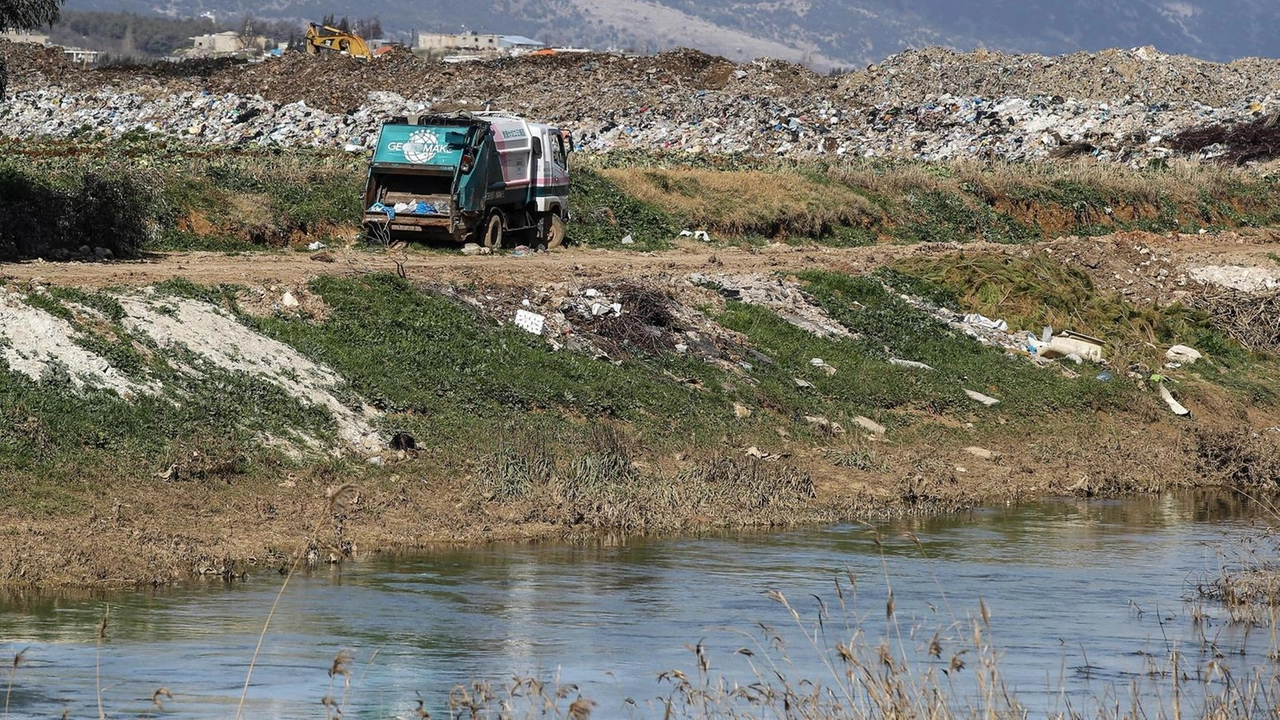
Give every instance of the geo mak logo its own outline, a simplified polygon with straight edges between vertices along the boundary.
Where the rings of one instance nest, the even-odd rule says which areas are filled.
[[[446,150],[445,146],[441,144],[439,137],[432,130],[424,129],[413,132],[403,146],[403,153],[408,161],[414,163],[427,163],[438,154]]]

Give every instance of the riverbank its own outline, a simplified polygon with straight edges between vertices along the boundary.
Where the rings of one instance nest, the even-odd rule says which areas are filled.
[[[300,558],[320,563],[437,545],[822,523],[934,512],[1055,495],[1109,496],[1217,483],[1270,491],[1280,474],[1275,356],[1245,349],[1208,314],[1181,303],[1132,302],[1111,276],[1126,261],[1153,295],[1195,267],[1270,262],[1271,235],[1174,236],[1131,234],[1026,246],[990,244],[841,247],[674,242],[671,250],[642,253],[579,247],[551,254],[466,257],[438,252],[332,248],[319,257],[295,251],[157,254],[131,263],[31,262],[4,266],[5,358],[1,532],[15,552],[0,560],[0,583],[38,586],[119,586],[276,571]],[[1105,337],[1106,365],[1032,359],[1015,333],[1047,323]],[[1204,360],[1165,368],[1165,349],[1178,342],[1201,348]],[[1009,332],[963,322],[962,313],[1008,311]],[[1174,416],[1158,393],[1157,373],[1192,415]],[[544,318],[540,335],[514,326],[519,309]]]

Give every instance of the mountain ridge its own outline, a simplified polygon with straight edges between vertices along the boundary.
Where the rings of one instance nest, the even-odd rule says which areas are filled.
[[[1266,30],[1280,26],[1280,4],[1254,0],[1137,0],[1121,7],[1107,0],[859,0],[852,5],[844,0],[466,0],[439,0],[428,11],[405,13],[403,6],[384,0],[367,0],[359,4],[319,0],[278,0],[266,6],[237,0],[70,0],[67,10],[119,10],[187,17],[213,12],[222,17],[250,14],[257,17],[302,22],[331,14],[378,18],[389,32],[472,30],[533,36],[553,44],[654,52],[685,45],[740,61],[765,56],[805,63],[820,70],[866,66],[903,50],[937,45],[963,51],[979,48],[1050,55],[1152,45],[1164,52],[1220,61],[1252,56],[1271,57],[1280,54],[1280,37]]]

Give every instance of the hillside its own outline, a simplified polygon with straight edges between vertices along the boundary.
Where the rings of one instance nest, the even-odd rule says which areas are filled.
[[[763,55],[810,64],[819,69],[864,66],[907,48],[941,45],[963,50],[984,47],[997,50],[1053,54],[1113,47],[1157,46],[1161,51],[1224,61],[1247,56],[1273,56],[1280,53],[1280,40],[1267,30],[1280,24],[1280,6],[1260,0],[1138,0],[1126,4],[1097,0],[957,0],[945,3],[940,0],[798,0],[791,2],[764,2],[760,0],[556,0],[535,3],[528,0],[441,1],[429,15],[405,13],[400,5],[378,0],[358,4],[327,0],[282,0],[269,6],[232,0],[70,0],[68,10],[122,10],[190,17],[211,11],[223,19],[248,13],[262,18],[301,21],[331,13],[380,18],[388,32],[467,29],[528,35],[556,43],[655,51],[686,45],[740,61]]]

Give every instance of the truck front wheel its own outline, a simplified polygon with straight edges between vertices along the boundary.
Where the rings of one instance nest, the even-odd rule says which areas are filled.
[[[562,217],[556,212],[546,213],[543,219],[543,224],[542,233],[545,244],[548,249],[558,248],[563,245],[566,233],[566,226]]]
[[[503,234],[503,221],[501,215],[495,211],[490,217],[486,226],[482,240],[485,247],[493,249],[497,249],[502,246]]]

